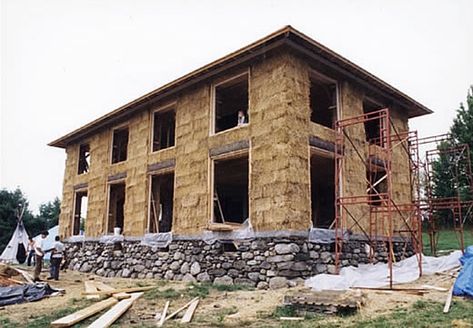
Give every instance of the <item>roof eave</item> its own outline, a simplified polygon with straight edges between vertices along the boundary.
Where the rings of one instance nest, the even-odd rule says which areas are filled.
[[[194,84],[248,61],[277,47],[284,45],[289,46],[329,65],[356,80],[365,86],[382,91],[385,95],[399,103],[408,110],[408,117],[410,118],[432,113],[431,110],[365,70],[290,26],[285,27],[251,44],[185,75],[184,76],[148,93],[89,123],[49,143],[49,146],[64,148],[69,144],[121,119],[132,114],[137,110],[150,103],[171,95]]]

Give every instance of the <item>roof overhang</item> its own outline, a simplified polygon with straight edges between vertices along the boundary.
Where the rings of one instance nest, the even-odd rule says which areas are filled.
[[[255,59],[272,51],[277,48],[287,47],[302,55],[312,59],[320,63],[350,80],[356,81],[365,88],[378,94],[407,109],[409,118],[432,113],[432,111],[400,91],[348,60],[290,26],[287,26],[251,44],[213,62],[136,99],[117,109],[87,124],[48,144],[52,146],[64,148],[69,144],[89,136],[104,128],[109,127],[125,120],[144,108],[162,99],[178,93],[191,86]]]

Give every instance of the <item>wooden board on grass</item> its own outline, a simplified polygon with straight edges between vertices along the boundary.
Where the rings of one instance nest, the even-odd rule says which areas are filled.
[[[122,300],[119,302],[90,325],[89,328],[106,328],[110,326],[118,319],[132,306],[133,302],[143,295],[143,291],[139,293],[133,293],[129,299]]]
[[[118,300],[112,297],[97,303],[93,304],[90,306],[59,319],[51,323],[51,327],[69,327],[97,313],[101,311],[118,303]]]
[[[199,301],[199,299],[196,299],[195,301],[190,304],[187,310],[182,318],[181,323],[187,323],[191,321],[195,311],[198,305]]]
[[[153,289],[157,287],[158,286],[148,286],[144,287],[140,287],[120,288],[107,291],[103,291],[86,292],[82,292],[82,295],[110,295],[112,294],[124,292],[128,293],[145,291]]]
[[[89,299],[97,299],[101,297],[92,293],[97,292],[99,291],[95,285],[94,281],[84,281],[84,286],[86,294],[87,293],[89,293],[86,298]],[[92,294],[90,294],[91,292]]]

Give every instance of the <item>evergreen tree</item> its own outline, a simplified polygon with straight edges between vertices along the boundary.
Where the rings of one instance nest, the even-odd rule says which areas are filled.
[[[39,208],[39,216],[36,218],[38,219],[45,222],[46,228],[47,229],[49,229],[57,225],[59,220],[60,208],[60,202],[59,198],[56,197],[53,201],[51,201],[41,204]]]
[[[473,194],[471,188],[471,184],[466,173],[468,166],[464,156],[459,159],[458,153],[441,153],[438,159],[432,163],[432,173],[433,197],[438,198],[456,197],[458,193],[461,200],[469,200],[473,199]],[[470,159],[473,159],[473,86],[471,86],[467,94],[466,107],[462,102],[457,112],[457,114],[449,131],[452,137],[451,141],[440,144],[439,149],[451,147],[462,144],[468,144],[470,151]],[[444,219],[444,225],[451,220],[451,211],[438,211],[437,217]],[[458,176],[458,181],[453,177]]]

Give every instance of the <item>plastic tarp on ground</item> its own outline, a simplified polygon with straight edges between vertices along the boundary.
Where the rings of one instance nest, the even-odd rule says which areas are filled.
[[[342,268],[339,275],[324,274],[320,274],[310,278],[305,281],[305,285],[316,291],[327,290],[346,290],[353,287],[381,287],[389,285],[389,268],[387,263],[378,263],[376,264],[362,264],[357,267],[350,266]],[[427,275],[449,270],[454,268],[460,266],[461,251],[455,251],[449,255],[440,257],[436,257],[422,256],[422,272]],[[418,262],[415,255],[393,264],[393,284],[412,282],[419,278],[419,271]]]
[[[47,238],[43,241],[43,250],[47,250],[52,249],[55,241],[55,237],[58,236],[59,228],[57,224],[56,226],[55,226],[48,230],[48,234]],[[45,254],[44,259],[49,259],[51,254],[50,252],[49,252]],[[34,241],[40,240],[41,236],[42,235],[38,235],[33,238]]]
[[[453,290],[454,295],[462,296],[466,296],[473,297],[473,245],[466,248],[464,255],[460,259],[461,265],[462,263],[462,268],[456,280]]]
[[[35,284],[31,284],[18,286],[0,287],[0,306],[23,303],[24,302],[30,302],[37,301],[57,291],[45,283],[39,283]]]

